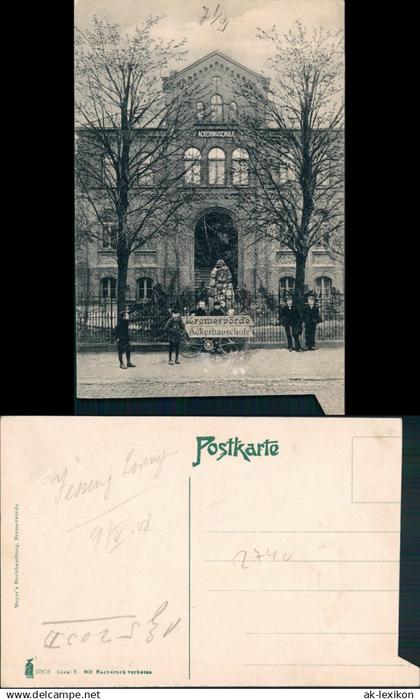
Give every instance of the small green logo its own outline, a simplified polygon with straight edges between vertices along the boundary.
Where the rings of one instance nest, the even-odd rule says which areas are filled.
[[[26,660],[25,667],[25,677],[29,679],[33,679],[34,677],[34,671],[33,658]]]

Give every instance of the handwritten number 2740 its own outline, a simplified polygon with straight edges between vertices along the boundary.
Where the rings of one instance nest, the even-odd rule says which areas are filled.
[[[278,553],[277,550],[271,551],[268,547],[264,553],[259,552],[255,547],[253,551],[256,555],[250,559],[248,550],[243,549],[236,553],[233,559],[233,565],[239,564],[241,568],[245,569],[249,568],[249,564],[254,563],[260,563],[263,561],[270,561],[274,562],[279,561],[277,557]],[[280,560],[285,562],[291,560],[291,554],[284,552]]]

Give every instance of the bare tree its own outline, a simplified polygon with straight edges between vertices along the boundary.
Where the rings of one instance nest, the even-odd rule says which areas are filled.
[[[343,245],[343,164],[342,37],[320,29],[310,33],[297,21],[294,28],[281,37],[274,26],[270,32],[260,30],[259,38],[272,43],[271,78],[262,90],[249,83],[237,89],[248,101],[248,108],[239,126],[243,146],[249,150],[249,163],[252,187],[244,188],[239,184],[240,201],[247,213],[252,240],[273,239],[294,253],[296,262],[295,293],[298,300],[303,299],[306,265],[309,252],[314,246],[321,246],[334,257],[341,258]]]
[[[76,30],[76,111],[77,133],[76,174],[76,207],[83,211],[85,238],[95,240],[108,236],[108,246],[116,257],[118,268],[117,303],[119,312],[125,308],[128,265],[131,254],[153,240],[155,244],[164,236],[173,238],[178,216],[187,196],[179,186],[184,174],[181,155],[185,147],[182,134],[186,133],[189,121],[188,93],[162,89],[162,73],[184,57],[183,43],[165,42],[153,37],[153,31],[159,21],[159,17],[150,17],[130,35],[122,35],[118,25],[94,18],[92,28],[86,31]]]

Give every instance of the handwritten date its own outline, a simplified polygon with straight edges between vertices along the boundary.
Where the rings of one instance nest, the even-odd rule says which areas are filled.
[[[223,12],[221,9],[220,4],[218,4],[212,15],[210,8],[206,6],[203,6],[204,13],[200,20],[200,25],[202,25],[206,22],[209,21],[210,26],[214,27],[217,31],[224,32],[227,27],[229,22],[229,18],[223,14]]]
[[[141,533],[147,533],[150,529],[151,520],[152,516],[150,512],[142,518],[138,519],[127,519],[116,521],[109,520],[105,525],[98,525],[93,528],[90,534],[90,538],[94,544],[95,549],[102,545],[107,553],[112,553],[121,545],[128,542]]]

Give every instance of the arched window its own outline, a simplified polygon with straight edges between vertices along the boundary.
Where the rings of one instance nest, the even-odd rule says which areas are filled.
[[[225,152],[220,148],[212,148],[208,154],[208,180],[210,185],[225,185]]]
[[[117,245],[117,225],[113,223],[104,223],[102,231],[102,245],[103,249],[115,249]]]
[[[211,97],[211,117],[212,121],[223,121],[223,102],[222,97],[218,94],[216,94]]]
[[[152,278],[146,277],[142,277],[137,280],[137,285],[136,294],[138,301],[146,301],[150,300],[152,296],[153,282]]]
[[[139,162],[139,185],[147,187],[153,186],[154,182],[153,178],[152,161],[152,154],[143,154]]]
[[[229,117],[230,121],[236,121],[237,119],[237,106],[236,102],[232,101],[229,106]]]
[[[295,170],[291,161],[288,157],[284,157],[281,161],[279,167],[279,179],[280,183],[292,182],[296,180]]]
[[[326,186],[333,185],[335,181],[336,173],[336,166],[334,160],[330,159],[329,158],[328,164],[327,179],[325,183],[324,183]]]
[[[331,293],[332,287],[332,279],[326,276],[321,276],[323,277],[318,277],[315,281],[316,290],[319,295],[323,296],[327,296]]]
[[[105,186],[111,187],[115,187],[117,178],[116,175],[116,171],[113,160],[109,155],[104,155],[102,161],[102,181]]]
[[[214,76],[212,80],[215,91],[217,92],[220,90],[221,84],[221,77],[219,76]]]
[[[204,115],[205,107],[204,102],[200,101],[196,103],[196,113],[197,119],[201,121],[204,119]]]
[[[107,277],[102,279],[101,280],[101,295],[103,299],[116,299],[116,279],[111,277]]]
[[[234,185],[247,185],[249,180],[249,158],[247,150],[243,148],[236,148],[232,153],[232,180]]]
[[[201,154],[199,150],[195,148],[190,148],[185,151],[184,156],[184,166],[185,168],[184,173],[185,183],[195,185],[199,185],[201,181]]]
[[[285,276],[280,278],[280,292],[283,293],[292,293],[294,292],[295,284],[295,278],[291,276]]]

